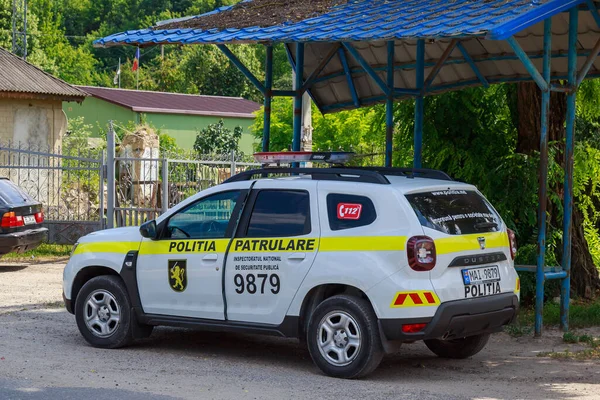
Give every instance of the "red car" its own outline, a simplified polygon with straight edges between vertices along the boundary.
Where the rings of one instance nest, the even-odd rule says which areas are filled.
[[[26,193],[8,179],[0,177],[0,256],[12,252],[20,253],[34,249],[46,239],[48,229],[40,226],[44,220],[44,216],[41,203],[33,199]]]

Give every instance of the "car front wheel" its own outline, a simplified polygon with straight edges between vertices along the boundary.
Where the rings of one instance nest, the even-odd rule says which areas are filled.
[[[75,311],[76,321],[79,329],[86,341],[95,347],[104,348],[117,348],[125,346],[131,343],[133,339],[133,333],[131,315],[131,304],[123,282],[117,276],[98,276],[88,281],[81,289],[76,298]]]
[[[357,297],[345,295],[337,295],[323,301],[312,314],[308,325],[307,336],[308,348],[312,359],[319,369],[329,376],[351,379],[366,376],[377,368],[383,356],[383,351],[376,317],[369,302]]]

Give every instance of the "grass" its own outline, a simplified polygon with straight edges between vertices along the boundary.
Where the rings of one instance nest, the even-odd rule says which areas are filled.
[[[577,329],[595,326],[600,326],[600,299],[593,302],[574,301],[570,306],[569,327],[572,329]],[[515,337],[521,336],[532,333],[535,319],[535,310],[532,308],[522,308],[516,321],[505,329],[506,332]],[[543,321],[545,326],[556,326],[560,325],[560,305],[553,303],[545,303],[543,313]]]
[[[39,247],[33,250],[22,253],[10,253],[3,256],[0,260],[21,260],[35,258],[53,258],[64,257],[69,256],[71,251],[72,247],[71,245],[58,245],[52,244],[42,243]]]
[[[578,335],[572,332],[568,332],[563,335],[563,340],[565,343],[586,345],[588,348],[576,351],[571,351],[568,349],[564,351],[554,352],[546,352],[537,354],[540,357],[547,357],[564,360],[600,360],[600,338],[595,337],[588,335]]]

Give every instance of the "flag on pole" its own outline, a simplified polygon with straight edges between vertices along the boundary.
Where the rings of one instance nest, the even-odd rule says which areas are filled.
[[[139,68],[140,52],[140,50],[138,46],[136,53],[135,58],[133,62],[132,71],[136,72]]]

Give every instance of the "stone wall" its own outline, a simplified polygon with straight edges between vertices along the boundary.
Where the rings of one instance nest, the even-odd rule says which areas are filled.
[[[21,100],[4,98],[0,98],[0,141],[5,142],[10,141],[15,143],[20,142],[31,144],[37,147],[44,148],[49,148],[55,151],[59,149],[62,142],[62,138],[66,131],[67,127],[67,120],[62,108],[62,102],[51,100]]]

